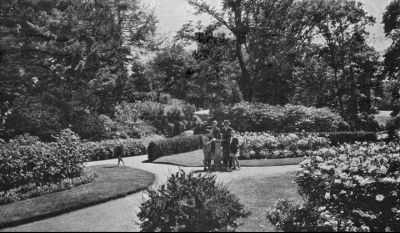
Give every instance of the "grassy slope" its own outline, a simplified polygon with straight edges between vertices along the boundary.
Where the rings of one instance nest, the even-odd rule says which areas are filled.
[[[301,200],[301,198],[297,192],[296,186],[292,182],[296,174],[292,173],[286,173],[288,174],[278,175],[270,177],[254,177],[237,180],[228,185],[229,189],[238,196],[242,203],[246,206],[247,210],[251,211],[252,213],[250,217],[241,221],[243,225],[239,227],[238,232],[275,232],[276,228],[266,219],[266,213],[268,208],[273,208],[277,201],[284,198],[292,198],[297,200]]]
[[[201,149],[196,151],[160,158],[154,161],[154,163],[175,165],[183,167],[203,167],[203,153]],[[286,159],[274,159],[252,160],[241,160],[239,161],[242,167],[261,167],[276,166],[295,165],[299,164],[304,158],[288,158]]]
[[[7,205],[0,206],[0,227],[6,227],[13,226],[54,216],[79,209],[111,200],[123,197],[143,190],[150,186],[155,181],[155,176],[148,172],[130,168],[120,168],[113,166],[96,166],[95,169],[98,176],[93,182],[66,191],[49,194],[43,196],[22,201]]]

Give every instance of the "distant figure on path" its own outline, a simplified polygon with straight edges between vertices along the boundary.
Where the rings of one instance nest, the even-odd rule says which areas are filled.
[[[114,148],[113,152],[115,157],[119,158],[118,159],[118,167],[121,167],[121,163],[125,166],[124,160],[121,158],[123,158],[125,149],[123,143],[120,138],[119,136],[117,137],[116,138],[116,144],[117,144]]]
[[[234,131],[230,126],[230,122],[229,120],[225,120],[221,131],[222,135],[222,139],[223,155],[223,160],[225,168],[228,170],[232,168],[232,162],[230,148],[231,143],[231,139],[233,136]]]

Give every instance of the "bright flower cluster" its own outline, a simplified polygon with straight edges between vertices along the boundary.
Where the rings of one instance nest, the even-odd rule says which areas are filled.
[[[298,206],[296,211],[308,209],[309,219],[314,221],[313,223],[305,221],[301,225],[314,225],[312,231],[359,231],[363,232],[376,231],[400,231],[400,201],[399,197],[400,187],[400,144],[396,143],[384,144],[386,143],[366,144],[359,143],[352,145],[343,145],[339,147],[321,149],[313,152],[311,156],[302,162],[295,181],[299,187],[299,192],[305,199],[307,203]],[[277,209],[270,211],[270,216],[274,216],[275,224],[281,224],[278,215]],[[282,209],[285,202],[281,202],[278,207]]]
[[[308,155],[313,151],[330,145],[330,141],[328,139],[314,135],[292,134],[284,134],[274,135],[266,133],[244,133],[239,136],[239,140],[241,143],[240,149],[241,153],[241,159],[274,159],[279,158],[302,157]]]

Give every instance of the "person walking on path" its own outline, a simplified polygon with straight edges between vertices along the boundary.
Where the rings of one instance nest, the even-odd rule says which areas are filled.
[[[233,164],[232,163],[230,148],[231,140],[233,136],[234,132],[234,131],[230,126],[230,122],[229,120],[225,120],[223,124],[223,128],[221,130],[222,138],[223,158],[223,162],[226,169],[229,170],[231,169]]]
[[[125,163],[123,159],[122,159],[124,155],[124,151],[125,151],[124,145],[119,135],[117,135],[116,139],[115,137],[116,144],[113,151],[114,157],[117,157],[118,161],[118,167],[121,167],[121,162],[125,167]]]

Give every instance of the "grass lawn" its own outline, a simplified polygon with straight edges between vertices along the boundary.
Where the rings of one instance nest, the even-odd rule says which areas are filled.
[[[228,185],[228,189],[237,195],[241,202],[241,203],[245,205],[247,210],[251,211],[253,213],[249,217],[241,221],[242,225],[236,230],[239,232],[275,232],[276,228],[266,219],[266,213],[268,208],[273,208],[277,201],[284,198],[292,198],[297,200],[301,200],[301,198],[297,192],[296,186],[292,182],[295,176],[295,173],[288,173],[286,174],[278,175],[271,177],[260,177],[246,178],[234,181]]]
[[[68,190],[22,201],[6,205],[0,206],[0,228],[9,227],[27,223],[58,215],[83,208],[126,196],[143,190],[150,186],[155,181],[155,176],[151,173],[126,167],[120,168],[111,165],[109,166],[95,166],[94,168],[98,176],[93,182]]]
[[[154,163],[165,164],[175,165],[183,167],[203,167],[203,150],[198,150],[196,151],[181,154],[164,157],[158,159],[154,161]],[[288,158],[284,159],[273,159],[251,160],[241,160],[239,161],[242,167],[258,167],[279,166],[292,165],[296,165],[303,161],[304,158]]]

